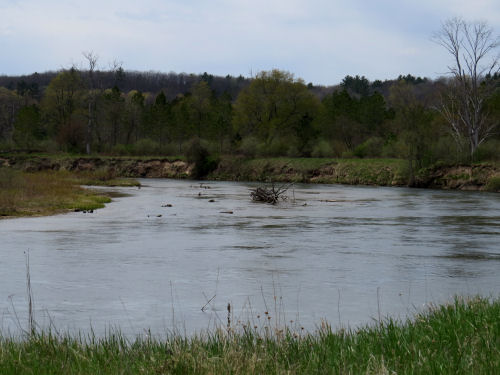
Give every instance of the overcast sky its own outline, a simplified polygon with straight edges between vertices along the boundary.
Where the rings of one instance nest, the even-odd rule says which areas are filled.
[[[209,73],[217,75],[248,75],[275,68],[291,71],[296,77],[317,84],[337,84],[346,75],[364,75],[371,80],[393,78],[406,73],[434,78],[445,73],[449,58],[442,49],[430,40],[432,33],[439,29],[442,21],[455,16],[461,16],[468,20],[483,20],[488,22],[498,35],[500,31],[500,0],[232,0],[88,0],[84,1],[64,0],[0,0],[0,74],[18,75],[70,67],[83,64],[82,51],[92,51],[98,55],[101,68],[108,68],[113,60],[121,61],[125,70],[150,70],[166,72]]]

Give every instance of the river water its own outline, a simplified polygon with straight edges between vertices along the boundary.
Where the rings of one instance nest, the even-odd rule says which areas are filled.
[[[198,182],[161,179],[141,180],[142,188],[116,188],[112,190],[127,194],[93,213],[72,213],[48,217],[0,220],[0,329],[3,333],[18,334],[27,327],[26,254],[29,253],[30,273],[36,320],[40,327],[51,327],[63,332],[90,332],[102,335],[117,327],[127,336],[141,335],[148,331],[159,336],[175,331],[188,334],[227,325],[227,304],[231,305],[231,326],[248,322],[261,328],[266,324],[313,331],[324,320],[337,327],[365,325],[386,316],[404,319],[432,304],[450,301],[454,295],[481,295],[498,298],[500,291],[500,194],[332,185],[296,185],[288,191],[289,200],[275,206],[251,202],[249,193],[252,183]]]

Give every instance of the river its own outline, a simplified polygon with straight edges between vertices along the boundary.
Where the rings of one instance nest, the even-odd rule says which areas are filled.
[[[145,178],[142,188],[112,188],[128,195],[115,199],[103,209],[90,213],[77,212],[47,217],[0,220],[0,331],[13,336],[27,328],[26,256],[29,252],[30,274],[36,321],[40,327],[56,329],[60,332],[93,332],[99,337],[118,327],[127,337],[149,333],[159,336],[174,332],[189,334],[228,324],[227,304],[231,305],[231,326],[241,326],[247,322],[258,327],[287,325],[292,328],[312,332],[324,320],[335,328],[361,326],[387,316],[404,319],[434,303],[450,301],[455,295],[476,295],[498,297],[500,290],[500,195],[488,193],[332,185],[296,185],[288,190],[288,200],[275,206],[252,202],[248,193],[255,183],[203,182]]]

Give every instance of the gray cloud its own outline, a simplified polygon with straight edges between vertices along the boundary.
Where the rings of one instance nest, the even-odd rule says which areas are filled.
[[[497,1],[483,0],[470,1],[452,0],[431,1],[361,0],[243,0],[239,1],[219,0],[206,1],[196,0],[88,1],[25,0],[4,1],[0,4],[0,49],[10,51],[1,58],[0,73],[19,74],[58,68],[82,61],[81,51],[92,50],[98,54],[103,65],[112,60],[122,60],[126,69],[197,72],[207,71],[216,74],[247,74],[274,68],[286,69],[308,81],[325,84],[337,83],[347,74],[360,74],[372,79],[385,79],[408,73],[434,77],[446,70],[447,56],[439,47],[430,41],[431,34],[440,27],[440,22],[452,16],[461,15],[471,19],[485,19],[498,30],[500,23],[500,6]]]

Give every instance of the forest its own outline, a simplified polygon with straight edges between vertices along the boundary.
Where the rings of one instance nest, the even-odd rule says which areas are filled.
[[[370,82],[365,76],[347,76],[336,86],[317,86],[294,77],[292,73],[280,70],[263,71],[250,78],[225,76],[126,71],[120,67],[106,70],[96,69],[95,59],[90,54],[88,69],[68,68],[56,72],[36,73],[25,76],[0,76],[0,151],[65,152],[79,154],[126,155],[156,155],[183,156],[195,146],[210,155],[240,155],[244,157],[276,157],[400,158],[408,160],[412,168],[420,168],[440,161],[452,163],[500,159],[500,136],[497,131],[500,120],[500,77],[498,73],[482,77],[480,90],[484,91],[481,113],[482,128],[472,136],[469,128],[461,128],[449,120],[450,109],[457,105],[449,93],[457,82],[456,76],[433,79],[404,75],[391,80]]]
[[[100,68],[95,52],[83,52],[84,66],[22,76],[0,76],[0,152],[64,152],[74,154],[132,156],[142,155],[180,157],[208,161],[213,168],[220,156],[237,156],[245,158],[285,156],[295,158],[393,158],[407,160],[410,173],[438,163],[467,163],[498,160],[500,156],[500,57],[496,55],[500,42],[487,22],[467,22],[460,18],[453,18],[443,23],[440,31],[432,39],[448,52],[451,63],[445,76],[432,79],[408,74],[389,79],[371,81],[362,75],[346,75],[338,85],[324,86],[307,83],[290,72],[277,69],[262,71],[250,77],[215,76],[206,72],[201,74],[125,71],[120,63],[112,63],[108,69]]]

